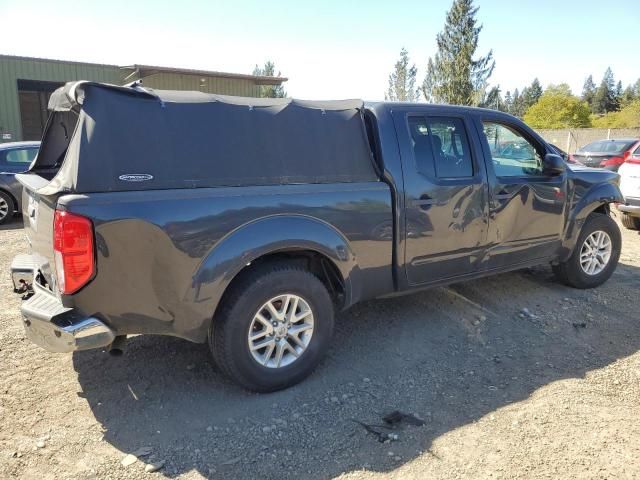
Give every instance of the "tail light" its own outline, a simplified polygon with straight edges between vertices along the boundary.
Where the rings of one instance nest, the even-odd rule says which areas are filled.
[[[632,149],[629,150],[624,153],[624,161],[625,163],[629,163],[640,164],[640,155],[632,155]]]
[[[602,161],[600,164],[601,167],[612,166],[616,166],[621,165],[625,161],[624,157],[614,156],[616,157],[611,157],[607,159]]]
[[[59,291],[64,294],[71,294],[76,292],[91,280],[95,271],[94,244],[94,233],[91,221],[85,217],[63,211],[56,210],[54,218],[54,255]]]

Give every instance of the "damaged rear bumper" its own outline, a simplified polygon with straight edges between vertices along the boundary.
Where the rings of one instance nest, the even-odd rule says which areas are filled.
[[[34,292],[21,304],[21,311],[23,318],[23,323],[27,337],[34,343],[48,351],[56,353],[63,353],[98,348],[110,345],[114,340],[116,336],[115,332],[98,318],[79,315],[74,309],[63,306],[59,298],[46,288],[33,281],[35,269],[31,261],[31,270],[27,269],[31,260],[22,255],[17,257],[12,264],[11,271],[15,291],[23,291],[28,285],[29,293]]]

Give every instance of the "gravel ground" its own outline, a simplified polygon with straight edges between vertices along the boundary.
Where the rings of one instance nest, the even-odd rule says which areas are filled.
[[[640,478],[640,334],[638,288],[640,284],[640,236],[625,229],[621,263],[611,281],[596,290],[578,291],[554,283],[549,267],[542,267],[437,289],[401,298],[368,302],[339,315],[333,348],[315,373],[303,383],[289,390],[267,395],[252,394],[235,387],[214,369],[206,347],[171,338],[137,336],[130,340],[125,355],[115,359],[102,350],[55,356],[35,347],[24,338],[19,315],[19,297],[12,294],[7,273],[12,256],[26,250],[21,224],[16,220],[0,232],[0,300],[0,478],[185,478],[361,479],[414,478]],[[403,421],[393,429],[377,428],[387,436],[385,444],[362,425],[382,425],[384,415],[395,409],[425,421],[422,427]],[[156,473],[145,473],[145,464],[163,465]]]

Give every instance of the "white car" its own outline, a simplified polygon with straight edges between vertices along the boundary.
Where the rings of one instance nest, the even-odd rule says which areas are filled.
[[[620,184],[620,189],[625,199],[625,204],[618,204],[617,208],[622,212],[622,223],[626,228],[634,230],[640,230],[640,145],[627,157],[625,161],[620,167],[618,171],[621,177]]]

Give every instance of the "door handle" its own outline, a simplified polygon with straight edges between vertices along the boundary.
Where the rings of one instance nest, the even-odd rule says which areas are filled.
[[[494,197],[498,200],[505,200],[511,198],[512,194],[504,189],[501,189],[500,191],[494,194]]]
[[[424,194],[420,196],[420,198],[413,201],[413,204],[417,206],[432,205],[433,205],[435,201],[428,195]]]
[[[447,205],[448,201],[447,199],[440,199],[442,200],[435,199],[430,196],[426,194],[422,194],[419,198],[412,201],[413,206],[427,206],[431,205],[436,206],[443,206]]]

